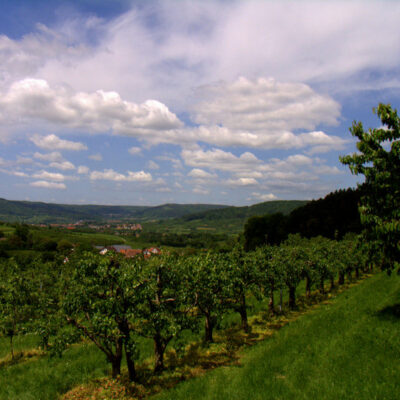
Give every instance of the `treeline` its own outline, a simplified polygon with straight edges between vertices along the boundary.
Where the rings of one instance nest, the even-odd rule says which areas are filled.
[[[221,234],[205,232],[176,233],[172,232],[164,233],[166,232],[143,231],[137,241],[151,243],[157,246],[166,246],[182,248],[186,247],[196,249],[214,249],[221,250],[225,249],[227,250],[232,248],[233,240],[232,238],[225,234]]]
[[[17,257],[21,263],[29,263],[35,252],[40,252],[42,261],[52,260],[56,257],[57,253],[62,253],[67,252],[75,246],[71,242],[65,239],[60,239],[56,240],[51,234],[43,235],[38,234],[36,230],[33,231],[25,224],[14,223],[16,224],[7,224],[14,228],[14,232],[6,237],[2,231],[0,231],[0,237],[2,240],[0,242],[0,258],[7,258],[18,251]],[[24,252],[20,250],[33,250],[32,254]],[[89,247],[85,247],[86,251]]]
[[[83,338],[92,342],[103,352],[112,366],[112,376],[120,375],[122,357],[126,359],[130,380],[136,380],[135,361],[138,357],[137,338],[141,336],[153,339],[155,353],[154,372],[159,374],[164,368],[164,354],[168,345],[176,342],[183,331],[189,329],[197,333],[200,324],[204,324],[204,342],[213,342],[213,331],[218,327],[225,315],[234,312],[240,315],[242,329],[249,332],[248,315],[248,304],[250,297],[259,300],[268,299],[268,311],[272,314],[282,309],[282,294],[284,290],[289,292],[289,308],[296,308],[296,291],[301,281],[305,280],[305,295],[310,296],[312,290],[317,289],[322,293],[330,287],[343,284],[346,278],[351,279],[353,273],[359,276],[360,270],[368,267],[354,240],[337,241],[324,238],[303,239],[298,235],[292,235],[278,246],[263,246],[254,251],[247,252],[238,244],[229,252],[203,252],[188,256],[165,254],[145,260],[141,258],[127,259],[115,254],[102,256],[94,253],[77,254],[73,252],[66,263],[60,259],[50,262],[34,261],[28,265],[20,264],[12,258],[0,261],[0,327],[2,334],[10,339],[11,353],[14,335],[33,331],[41,338],[41,347],[55,354],[61,354],[68,345],[79,342]],[[275,293],[280,293],[280,304],[275,304]]]
[[[355,189],[349,189],[336,191],[327,195],[325,198],[311,201],[304,205],[293,210],[288,216],[278,213],[250,218],[245,225],[244,233],[245,243],[245,249],[250,250],[266,243],[271,244],[278,244],[285,240],[289,234],[299,233],[303,237],[309,238],[321,235],[327,238],[335,239],[341,239],[347,232],[360,233],[362,229],[358,209],[361,193],[359,189]]]

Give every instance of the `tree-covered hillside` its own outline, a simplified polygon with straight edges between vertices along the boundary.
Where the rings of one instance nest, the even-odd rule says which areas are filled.
[[[0,199],[0,220],[8,222],[43,223],[61,223],[74,222],[78,220],[90,220],[101,221],[113,219],[114,220],[126,220],[133,219],[144,220],[174,218],[183,216],[187,214],[226,207],[222,205],[198,204],[166,204],[155,207],[145,206],[116,206],[94,205],[72,205],[22,201],[13,201]]]

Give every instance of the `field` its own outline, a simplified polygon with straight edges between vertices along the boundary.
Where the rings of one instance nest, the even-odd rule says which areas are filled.
[[[273,399],[309,398],[328,399],[346,398],[353,399],[395,399],[400,378],[399,356],[400,352],[400,281],[398,277],[380,273],[347,290],[287,325],[268,340],[241,351],[240,365],[219,368],[200,377],[180,384],[174,390],[162,392],[156,399],[178,399],[182,398],[199,399]],[[45,356],[37,357],[12,365],[0,365],[0,380],[8,383],[0,386],[0,399],[54,399],[75,386],[106,375],[109,369],[102,353],[91,345],[86,344],[71,347],[62,358]],[[142,340],[140,345],[142,361],[152,357],[152,341]],[[16,343],[16,351],[34,347],[35,337],[25,336]],[[6,355],[8,344],[3,338],[0,342],[0,358]],[[233,316],[225,321],[225,326],[230,326],[238,320]]]

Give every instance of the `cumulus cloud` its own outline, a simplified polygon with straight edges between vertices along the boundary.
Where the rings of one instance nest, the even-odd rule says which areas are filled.
[[[222,82],[202,87],[198,96],[204,100],[194,106],[194,118],[197,123],[204,125],[222,125],[236,131],[265,132],[283,132],[297,129],[312,130],[321,123],[335,125],[340,114],[340,105],[328,96],[318,94],[307,85],[299,83],[286,83],[278,82],[274,79],[259,78],[255,80],[251,80],[241,77],[231,83]]]
[[[248,178],[242,177],[243,178],[234,179],[230,179],[226,181],[226,184],[229,186],[251,186],[258,185],[259,183],[256,179],[252,178]]]
[[[60,152],[54,152],[48,153],[42,154],[44,153],[35,152],[34,154],[34,158],[45,161],[52,162],[60,162],[64,161],[64,160]]]
[[[122,99],[117,92],[106,92],[101,90],[91,93],[73,91],[64,87],[51,87],[47,81],[31,78],[14,83],[0,99],[0,120],[5,124],[18,124],[36,121],[49,124],[55,129],[64,129],[85,130],[92,133],[109,133],[134,137],[151,144],[165,143],[184,144],[192,144],[199,141],[222,146],[238,146],[272,148],[286,148],[314,146],[314,151],[341,148],[345,142],[340,138],[328,135],[321,131],[314,131],[315,127],[321,124],[336,124],[340,113],[340,106],[328,96],[319,94],[305,84],[277,82],[273,79],[260,78],[252,80],[242,77],[230,83],[222,82],[213,85],[203,86],[198,92],[199,102],[193,106],[193,120],[201,126],[191,127],[185,126],[175,114],[171,112],[165,104],[155,100],[148,100],[141,104],[132,103]],[[63,140],[53,134],[46,136],[35,135],[30,139],[38,146],[46,149],[75,150],[83,150],[88,148],[82,143]],[[297,130],[312,130],[299,134],[292,133]],[[135,154],[139,151],[136,146],[129,150]]]
[[[128,152],[133,155],[140,154],[142,150],[140,147],[136,147],[134,146],[130,148],[129,148]]]
[[[35,187],[51,189],[66,189],[66,185],[64,183],[50,182],[42,180],[43,181],[38,181],[32,182],[31,181],[30,186]]]
[[[253,153],[245,152],[238,157],[230,152],[223,151],[222,149],[214,149],[206,151],[199,149],[192,150],[190,149],[186,149],[182,150],[181,155],[186,165],[193,167],[204,167],[217,170],[235,172],[233,171],[249,170],[262,163]]]
[[[202,179],[215,178],[216,176],[216,174],[212,174],[203,170],[198,168],[194,168],[188,173],[188,177],[189,176],[196,179]]]
[[[272,193],[265,193],[253,192],[249,198],[247,199],[250,200],[256,200],[264,202],[267,201],[277,200],[277,196]]]
[[[61,139],[57,136],[53,134],[42,136],[35,133],[30,139],[36,146],[48,150],[70,150],[75,151],[86,150],[87,146],[82,143]]]
[[[89,172],[89,168],[86,166],[79,166],[77,170],[78,174],[88,174]]]
[[[63,181],[65,180],[65,176],[63,174],[59,173],[54,173],[46,171],[40,171],[42,172],[38,172],[32,175],[33,178],[46,180],[55,181]]]
[[[23,122],[27,123],[34,119],[54,126],[88,130],[90,132],[110,132],[152,140],[153,135],[157,136],[159,131],[178,128],[182,126],[181,121],[163,104],[155,100],[148,100],[141,104],[124,101],[117,92],[107,92],[100,90],[92,93],[80,92],[74,92],[65,87],[51,87],[46,80],[28,78],[12,84],[7,93],[3,93],[0,99],[0,120],[7,124]],[[87,148],[82,144],[76,144],[61,142],[55,135],[49,135],[47,139],[49,144],[54,144],[56,149],[81,150]],[[37,134],[33,139],[36,145]],[[38,143],[43,143],[38,137]]]
[[[316,93],[310,86],[301,83],[279,82],[273,79],[260,78],[252,80],[241,77],[231,83],[221,82],[200,88],[197,95],[200,101],[193,106],[192,117],[200,126],[189,130],[186,140],[192,135],[196,136],[198,140],[222,146],[240,146],[270,148],[282,148],[286,149],[309,146],[324,146],[330,150],[334,149],[343,148],[345,141],[339,137],[329,136],[321,131],[313,131],[320,124],[337,125],[340,114],[340,105],[329,96]],[[303,130],[301,134],[293,133]]]
[[[54,162],[50,163],[50,167],[62,170],[74,170],[75,168],[75,167],[71,162],[67,161],[62,161],[64,162]]]
[[[152,175],[143,171],[134,172],[128,171],[126,175],[117,172],[111,169],[106,169],[103,171],[92,171],[90,175],[90,180],[108,180],[120,182],[152,182]]]

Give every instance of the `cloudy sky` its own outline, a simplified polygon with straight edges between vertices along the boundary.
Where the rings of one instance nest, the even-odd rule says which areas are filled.
[[[177,1],[124,1],[2,0],[0,12],[0,197],[10,199],[68,203],[155,205],[168,202],[242,205],[277,199],[306,199],[319,198],[336,189],[356,186],[357,180],[339,161],[337,157],[355,151],[355,142],[348,131],[353,120],[363,121],[365,127],[380,127],[379,121],[371,111],[380,101],[398,107],[400,96],[400,2],[390,1]]]

